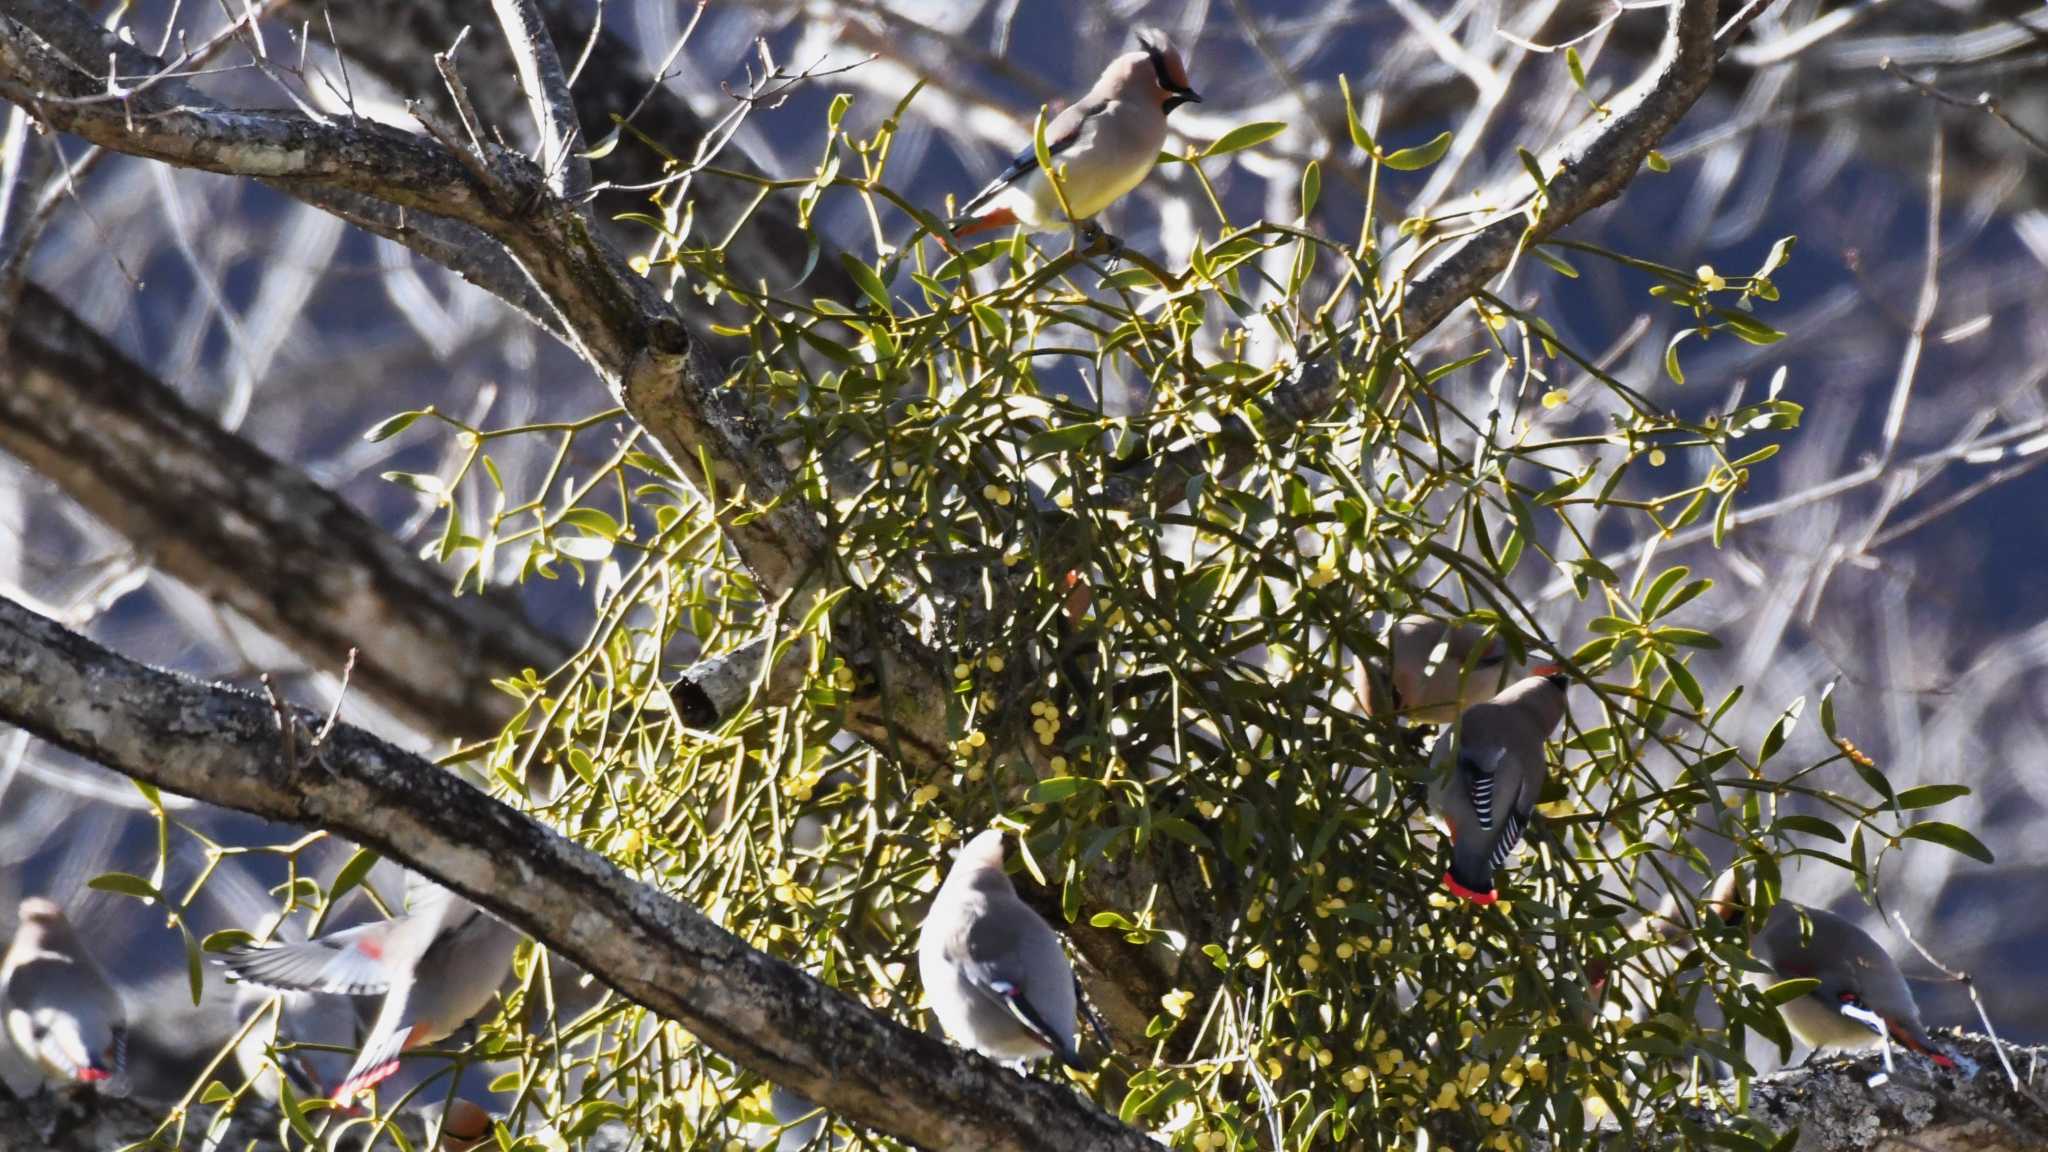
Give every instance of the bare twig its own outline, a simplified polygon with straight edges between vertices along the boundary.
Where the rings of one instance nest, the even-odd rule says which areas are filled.
[[[1973,978],[1966,972],[1951,968],[1938,959],[1916,938],[1902,913],[1895,910],[1892,916],[1903,937],[1927,962],[1939,970],[1952,981],[1962,984],[1970,996],[1984,1026],[1996,1049],[2000,1061],[2014,1090],[2025,1095],[2037,1105],[2048,1111],[2048,1104],[2024,1085],[2006,1054],[2004,1042],[2000,1039],[1984,1005]]]
[[[527,97],[540,143],[536,158],[554,194],[566,200],[580,197],[592,184],[588,160],[579,153],[581,131],[571,93],[553,40],[534,0],[493,0],[493,6],[514,58],[519,82]]]
[[[1927,178],[1928,192],[1925,253],[1920,289],[1910,331],[1883,426],[1880,457],[1888,461],[1895,448],[1902,429],[1925,339],[1939,300],[1939,266],[1940,260],[1943,163],[1943,135],[1939,122],[1934,125]]]
[[[1914,77],[1887,57],[1879,65],[1881,70],[1897,78],[1904,84],[1941,103],[1956,107],[1982,110],[1996,119],[2022,140],[2028,147],[2044,156],[2048,156],[2048,140],[2015,121],[2004,109],[2001,103],[1989,91],[1981,92],[1974,98],[1966,98],[1947,92],[1930,81]]]

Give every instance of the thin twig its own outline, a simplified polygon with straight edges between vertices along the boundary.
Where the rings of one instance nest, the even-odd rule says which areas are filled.
[[[1933,131],[1927,183],[1927,217],[1925,253],[1921,284],[1913,320],[1883,427],[1880,460],[1889,462],[1901,433],[1927,334],[1939,299],[1939,276],[1943,171],[1944,167],[1943,134],[1938,120]]]
[[[324,744],[335,725],[348,691],[357,656],[357,648],[350,647],[340,678],[340,683],[331,707],[320,730],[313,736],[311,747],[316,752]]]
[[[568,201],[579,196],[591,186],[589,161],[576,150],[581,133],[569,85],[544,17],[533,0],[492,0],[515,65],[519,86],[527,97],[539,142],[536,158],[554,195]]]
[[[1906,85],[1939,102],[1961,108],[1981,109],[2002,123],[2036,152],[2048,157],[2048,140],[2018,123],[2005,112],[2000,102],[1988,91],[1981,92],[1974,100],[1947,92],[1930,82],[1913,77],[1895,64],[1889,57],[1879,63],[1880,70],[1894,76]]]
[[[1894,909],[1893,918],[1904,938],[1923,958],[1953,981],[1962,984],[1970,996],[1996,1052],[2013,1088],[2047,1112],[2048,1104],[2023,1084],[2007,1056],[2003,1040],[1999,1037],[1984,1005],[1973,978],[1966,972],[1950,968],[1939,960],[1916,939],[1903,915]]]

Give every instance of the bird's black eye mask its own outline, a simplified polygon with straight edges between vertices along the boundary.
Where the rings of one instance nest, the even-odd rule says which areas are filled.
[[[1156,80],[1160,88],[1168,94],[1162,105],[1163,113],[1170,113],[1183,104],[1201,102],[1201,97],[1187,84],[1184,72],[1174,66],[1167,56],[1162,43],[1148,36],[1140,39],[1140,46],[1145,52],[1154,70]]]

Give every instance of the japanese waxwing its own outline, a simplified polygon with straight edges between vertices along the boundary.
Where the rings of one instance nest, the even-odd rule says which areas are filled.
[[[114,1082],[125,1070],[127,1027],[122,1000],[104,970],[88,953],[60,906],[45,898],[31,897],[20,904],[16,934],[0,965],[0,1003],[4,1003],[7,1032],[17,1050],[50,1080],[63,1084]]]
[[[1158,31],[1146,30],[1138,35],[1139,50],[1115,58],[1087,94],[1054,117],[1045,127],[1046,148],[1056,167],[1071,217],[1062,211],[1058,195],[1037,162],[1035,145],[1028,144],[994,180],[969,200],[953,228],[958,238],[1015,224],[1035,232],[1053,231],[1088,221],[1140,184],[1152,169],[1166,139],[1168,115],[1181,104],[1202,102],[1190,86],[1182,57]]]
[[[1497,636],[1489,640],[1483,628],[1453,624],[1417,614],[1395,622],[1387,638],[1388,657],[1384,666],[1368,661],[1361,664],[1359,698],[1367,714],[1428,724],[1448,724],[1463,710],[1492,699],[1510,682],[1511,658],[1506,642]],[[1557,671],[1553,665],[1533,670],[1539,675]]]
[[[1455,895],[1484,905],[1497,899],[1492,876],[1514,850],[1533,813],[1546,778],[1545,743],[1565,714],[1567,680],[1561,672],[1521,679],[1491,700],[1471,707],[1458,717],[1449,739],[1439,739],[1432,758],[1431,804],[1446,823],[1452,843],[1451,862],[1443,881]]]
[[[234,1005],[236,1023],[248,1025],[234,1051],[245,1080],[261,1098],[274,1103],[280,1098],[279,1071],[300,1098],[324,1097],[344,1080],[352,1060],[345,1052],[296,1045],[307,1044],[354,1050],[360,1042],[360,1023],[353,1002],[346,998],[264,988],[251,984],[241,984]]]
[[[1019,897],[1004,870],[1004,833],[993,827],[975,836],[959,853],[922,924],[918,950],[920,974],[930,1006],[948,1037],[995,1060],[1031,1062],[1051,1054],[1071,1068],[1085,1069],[1075,1046],[1077,999],[1075,976],[1057,933]]]
[[[270,988],[328,994],[381,995],[384,999],[355,1062],[331,1096],[343,1105],[397,1070],[400,1054],[449,1036],[489,1004],[510,971],[520,934],[448,889],[408,876],[408,911],[388,920],[330,933],[301,943],[246,946],[231,951],[224,961],[233,979]]]
[[[1897,964],[1882,946],[1854,923],[1829,911],[1781,900],[1773,905],[1760,928],[1753,924],[1736,896],[1739,874],[1732,868],[1723,874],[1710,898],[1710,907],[1726,922],[1752,930],[1750,952],[1780,980],[1811,978],[1820,981],[1814,991],[1781,1005],[1779,1011],[1792,1034],[1814,1049],[1858,1050],[1880,1046],[1882,1039],[1876,1025],[1857,1016],[1875,1016],[1893,1040],[1949,1069],[1956,1061],[1936,1048],[1920,1019],[1917,1004]]]

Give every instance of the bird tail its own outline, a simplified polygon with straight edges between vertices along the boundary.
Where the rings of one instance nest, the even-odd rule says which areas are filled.
[[[345,1105],[397,1071],[402,1054],[406,1049],[415,1029],[411,1026],[404,1026],[382,1035],[373,1035],[344,1079],[331,1097],[335,1103]]]
[[[1887,1021],[1887,1026],[1892,1038],[1905,1047],[1927,1057],[1940,1067],[1955,1069],[1956,1063],[1954,1059],[1934,1046],[1931,1039],[1895,1022]]]
[[[964,239],[974,235],[1004,227],[1015,225],[1019,221],[1014,211],[1008,208],[996,208],[981,214],[963,218],[955,224],[953,230],[956,238]]]
[[[124,1028],[113,1028],[111,1041],[103,1052],[89,1053],[86,1063],[76,1069],[75,1075],[79,1082],[103,1085],[102,1091],[114,1096],[126,1096],[129,1086],[126,1064],[128,1031]]]
[[[1497,898],[1493,878],[1494,867],[1484,839],[1475,839],[1468,843],[1459,835],[1460,831],[1456,824],[1446,820],[1451,839],[1449,867],[1443,876],[1443,883],[1453,895],[1476,904],[1492,904]]]

